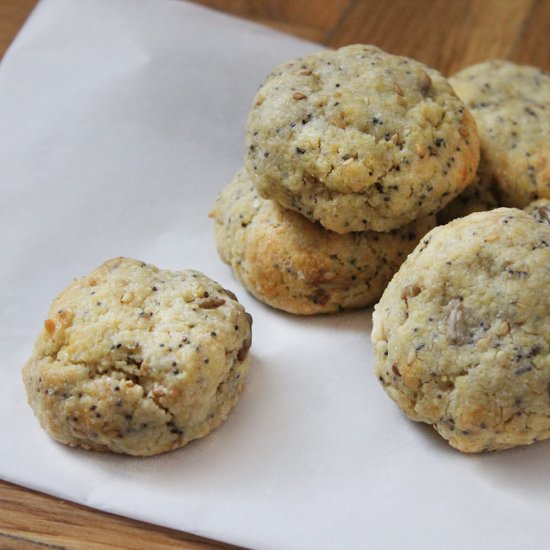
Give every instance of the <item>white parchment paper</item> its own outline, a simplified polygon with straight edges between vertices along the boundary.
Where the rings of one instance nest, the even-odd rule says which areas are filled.
[[[267,308],[250,297],[217,256],[209,210],[217,194],[242,164],[244,124],[256,88],[275,64],[320,48],[314,45],[175,0],[43,0],[0,65],[0,325],[2,397],[0,401],[0,478],[100,509],[254,548],[474,548],[545,548],[550,534],[550,445],[546,443],[487,456],[466,456],[450,449],[431,429],[408,422],[384,394],[373,375],[373,353],[369,342],[370,312],[301,319]],[[174,269],[190,267],[201,270],[236,292],[254,318],[253,366],[245,393],[230,419],[210,436],[179,451],[146,460],[68,449],[48,439],[28,407],[20,373],[53,298],[75,277],[83,275],[105,260],[120,254]]]

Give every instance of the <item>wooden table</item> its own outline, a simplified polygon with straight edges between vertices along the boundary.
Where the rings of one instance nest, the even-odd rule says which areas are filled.
[[[230,0],[197,0],[202,4],[256,21],[295,35],[333,47],[354,43],[373,43],[392,53],[412,56],[448,75],[465,66],[490,58],[507,58],[520,63],[531,64],[550,70],[550,0]],[[190,548],[230,548],[225,545],[183,533],[92,510],[0,481],[0,548],[41,548],[45,544],[65,548]],[[36,3],[36,0],[0,0],[0,58]]]

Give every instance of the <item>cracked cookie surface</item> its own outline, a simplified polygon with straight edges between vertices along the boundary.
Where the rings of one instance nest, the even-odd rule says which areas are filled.
[[[531,201],[541,198],[550,198],[550,74],[536,67],[519,65],[503,60],[492,60],[468,67],[450,78],[451,84],[470,110],[477,123],[482,152],[498,188],[501,204],[505,206],[524,207]]]
[[[435,229],[426,235],[389,284],[374,312],[372,339],[376,356],[376,373],[385,390],[410,419],[431,424],[454,447],[465,452],[496,450],[530,443],[550,437],[550,293],[550,226],[517,209],[501,208],[487,212],[475,213]]]
[[[219,196],[211,214],[216,223],[215,230],[218,250],[222,259],[232,267],[234,272],[248,290],[260,300],[274,307],[296,314],[317,314],[370,305],[380,297],[387,283],[424,234],[435,226],[435,216],[429,216],[387,233],[359,232],[342,235],[327,230],[297,213],[284,209],[272,201],[260,198],[246,171],[241,170]]]
[[[221,424],[236,403],[249,367],[248,351],[251,340],[251,319],[234,295],[201,273],[193,270],[168,272],[136,260],[117,258],[107,262],[86,276],[73,282],[54,300],[30,358],[22,371],[29,402],[44,429],[56,440],[71,446],[142,456],[153,455],[181,447],[194,439],[202,437]]]
[[[313,221],[318,221],[327,229],[340,233],[369,230],[387,231],[438,211],[456,196],[473,180],[479,157],[479,144],[474,121],[445,78],[439,73],[412,59],[390,55],[373,46],[353,45],[334,51],[325,51],[281,65],[273,70],[257,93],[247,122],[246,141],[246,168],[262,197],[275,200],[285,207],[298,211]]]

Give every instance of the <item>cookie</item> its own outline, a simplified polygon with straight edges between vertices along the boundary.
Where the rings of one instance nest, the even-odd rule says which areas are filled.
[[[141,456],[153,455],[181,447],[190,441],[204,436],[223,422],[236,403],[249,367],[248,351],[251,340],[251,318],[231,293],[201,273],[191,270],[171,272],[132,259],[118,258],[105,263],[85,277],[74,281],[54,300],[30,358],[22,371],[29,402],[44,429],[57,441],[75,447]]]
[[[464,191],[444,208],[437,213],[437,218],[438,224],[445,224],[457,218],[465,216],[475,212],[480,212],[490,210],[500,206],[498,197],[492,177],[492,174],[484,160],[482,154],[480,160],[477,170],[476,176],[472,184],[467,187]]]
[[[550,402],[548,393],[550,372],[550,226],[537,222],[531,215],[516,209],[501,208],[487,212],[475,213],[434,229],[428,233],[391,281],[374,311],[372,338],[376,356],[376,374],[385,390],[410,419],[431,424],[453,447],[465,452],[496,450],[527,444],[550,437]]]
[[[278,202],[283,206],[297,211],[328,229],[340,233],[369,230],[388,231],[438,211],[462,191],[474,178],[479,156],[479,144],[474,121],[445,78],[439,73],[412,59],[390,55],[373,46],[354,45],[305,57],[275,68],[258,91],[248,118],[246,136],[246,167],[261,196]]]
[[[499,191],[501,204],[521,208],[537,198],[550,198],[550,74],[532,66],[520,66],[508,61],[488,61],[467,68],[453,76],[449,81],[471,111],[477,123],[482,151]]]
[[[539,199],[529,204],[524,210],[535,218],[539,223],[545,223],[550,225],[550,199]]]
[[[275,202],[260,198],[246,171],[242,170],[219,196],[211,214],[216,223],[215,230],[218,250],[222,259],[232,267],[236,275],[247,289],[260,300],[272,306],[292,313],[305,315],[338,311],[342,309],[363,307],[376,301],[381,295],[387,283],[422,236],[435,225],[434,216],[421,219],[402,228],[387,233],[359,232],[342,235],[329,231],[293,211],[284,209]]]

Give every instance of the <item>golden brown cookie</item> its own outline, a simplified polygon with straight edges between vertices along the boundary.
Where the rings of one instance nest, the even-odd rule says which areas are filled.
[[[550,198],[550,74],[535,67],[517,65],[508,61],[496,60],[481,63],[462,70],[450,79],[452,85],[471,111],[477,123],[482,151],[489,170],[498,187],[501,204],[521,208],[537,198]]]
[[[467,453],[494,450],[528,444],[550,437],[550,292],[550,226],[517,209],[501,208],[487,212],[475,213],[435,229],[426,235],[389,284],[374,312],[372,339],[376,355],[376,373],[385,390],[410,419],[430,424],[454,447]]]
[[[257,93],[247,124],[246,141],[246,167],[261,196],[275,201],[338,233],[369,230],[388,231],[438,211],[454,198],[473,180],[479,158],[479,144],[474,121],[445,78],[439,73],[412,59],[388,54],[373,46],[353,45],[334,51],[328,50],[284,64],[274,69]]]
[[[387,233],[359,232],[342,235],[329,231],[294,212],[284,209],[272,201],[260,198],[246,171],[242,170],[219,196],[211,214],[216,222],[216,239],[219,253],[223,260],[230,265],[245,287],[260,300],[272,306],[296,314],[316,314],[366,306],[376,301],[381,295],[387,283],[422,236],[436,224],[433,215]]]
[[[44,429],[57,441],[75,447],[141,456],[153,455],[181,447],[190,441],[204,436],[223,422],[236,403],[249,367],[248,350],[251,340],[251,319],[232,293],[199,272],[190,270],[171,272],[131,259],[117,258],[107,262],[86,276],[71,283],[54,301],[23,374],[29,402]]]

